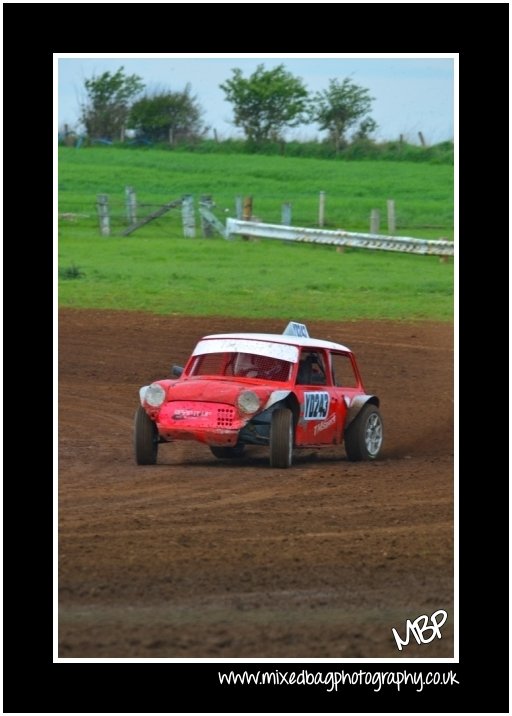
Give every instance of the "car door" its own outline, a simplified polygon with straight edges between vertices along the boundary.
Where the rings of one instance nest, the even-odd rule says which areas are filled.
[[[296,394],[300,404],[300,413],[296,433],[296,444],[304,446],[314,445],[336,444],[340,442],[346,409],[342,391],[334,384],[329,356],[327,351],[315,349],[303,349],[300,355],[296,381]]]
[[[332,379],[334,387],[339,401],[343,408],[340,412],[340,423],[341,431],[338,439],[343,440],[346,414],[355,396],[360,395],[364,390],[361,379],[353,354],[349,352],[337,351],[330,352],[330,360]]]

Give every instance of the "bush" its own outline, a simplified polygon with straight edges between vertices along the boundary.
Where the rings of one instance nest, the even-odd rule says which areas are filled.
[[[351,161],[370,160],[420,162],[435,164],[454,164],[454,144],[449,141],[426,147],[395,141],[377,143],[367,138],[354,140],[342,148],[337,156],[333,144],[327,140],[313,140],[302,142],[294,140],[288,142],[272,141],[260,143],[249,142],[243,139],[230,138],[219,141],[208,139],[183,140],[172,146],[166,142],[150,144],[137,144],[130,142],[114,142],[111,146],[135,150],[149,150],[153,148],[168,151],[177,150],[205,154],[243,154],[275,156],[279,155],[296,157]],[[87,140],[83,146],[90,146]]]
[[[59,278],[66,280],[72,280],[81,278],[85,276],[84,272],[81,271],[78,267],[72,264],[70,266],[59,269]]]

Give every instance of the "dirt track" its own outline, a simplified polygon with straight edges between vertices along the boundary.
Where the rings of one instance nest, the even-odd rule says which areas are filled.
[[[292,658],[453,657],[453,337],[450,325],[427,323],[307,323],[312,335],[348,344],[357,355],[367,390],[381,396],[386,448],[376,464],[348,463],[342,448],[298,453],[290,470],[270,470],[265,449],[254,449],[246,459],[227,463],[215,459],[206,446],[185,442],[160,447],[158,466],[136,467],[132,453],[132,422],[140,386],[168,374],[171,364],[185,361],[199,337],[209,332],[266,330],[280,333],[287,321],[254,321],[168,317],[123,312],[62,310],[59,325],[59,599],[59,657],[220,657],[229,658],[272,657]],[[450,613],[441,638],[419,646],[414,640],[399,653],[391,631],[394,626],[403,637],[406,621],[440,609]]]

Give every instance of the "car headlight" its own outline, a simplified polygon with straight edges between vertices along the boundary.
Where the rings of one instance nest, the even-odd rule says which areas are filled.
[[[257,411],[261,405],[261,401],[257,394],[252,391],[243,391],[238,395],[237,402],[238,408],[242,411],[246,413],[253,413]]]
[[[147,389],[144,397],[146,402],[153,407],[158,407],[164,402],[166,395],[164,388],[158,383],[152,383]]]

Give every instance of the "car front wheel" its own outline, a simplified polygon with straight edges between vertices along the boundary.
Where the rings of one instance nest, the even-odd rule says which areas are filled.
[[[142,406],[139,406],[135,414],[134,423],[134,440],[135,460],[138,465],[144,465],[155,464],[157,460],[158,446],[158,431],[155,423],[151,420]]]
[[[292,462],[293,440],[294,436],[293,429],[293,416],[291,411],[286,408],[281,408],[273,411],[271,420],[270,439],[270,467],[287,468],[291,466]]]
[[[366,403],[353,421],[346,430],[344,439],[347,458],[352,461],[375,460],[380,452],[383,440],[383,425],[381,416],[378,407],[370,403]]]

